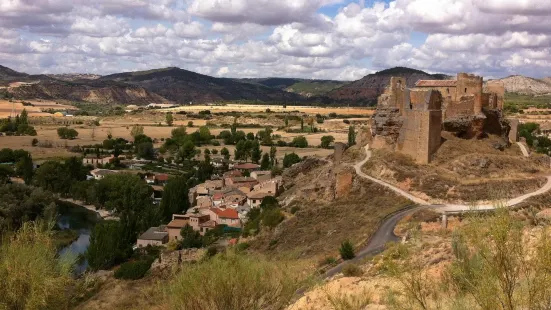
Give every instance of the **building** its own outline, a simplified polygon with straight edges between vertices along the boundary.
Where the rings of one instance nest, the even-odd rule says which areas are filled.
[[[242,171],[248,171],[250,172],[260,170],[260,166],[256,164],[252,163],[244,163],[240,164],[237,164],[233,166],[233,170],[234,169]]]
[[[272,176],[271,171],[254,171],[250,173],[250,176],[255,179],[259,182],[270,180]]]
[[[152,227],[142,234],[137,240],[137,246],[140,248],[148,246],[160,246],[168,242],[169,238],[168,233],[163,226],[158,227]]]
[[[419,163],[426,164],[430,162],[434,154],[440,146],[442,130],[450,131],[463,138],[481,137],[486,133],[504,136],[508,135],[510,127],[503,123],[501,111],[503,107],[504,86],[501,82],[491,81],[484,86],[482,77],[465,73],[458,73],[456,80],[421,80],[417,81],[414,88],[407,88],[405,78],[399,77],[392,77],[389,85],[378,99],[377,110],[373,117],[372,128],[373,141],[370,145],[374,148],[386,148],[409,155]]]
[[[105,169],[95,169],[90,172],[90,173],[95,180],[99,180],[103,179],[106,175],[114,174],[118,173],[118,171]]]
[[[189,224],[189,217],[186,215],[177,214],[173,214],[172,220],[166,225],[166,230],[168,234],[169,241],[174,240],[181,240],[181,229],[187,225]]]
[[[211,220],[215,222],[218,225],[226,225],[232,227],[241,227],[241,222],[238,213],[235,209],[229,208],[224,209],[216,208],[209,209],[207,214],[209,214]]]
[[[247,203],[251,208],[255,208],[260,206],[265,197],[271,196],[274,197],[276,193],[262,192],[257,192],[253,191],[247,195]]]
[[[237,188],[242,187],[248,187],[252,188],[255,185],[259,183],[255,178],[249,177],[231,177],[224,179],[225,185],[227,187]]]
[[[170,175],[164,174],[157,174],[154,176],[156,184],[162,185],[164,186],[168,182],[169,176]]]
[[[84,165],[90,165],[95,166],[108,164],[113,162],[115,158],[113,155],[100,157],[97,157],[97,155],[90,155],[90,154],[85,156],[82,160]]]

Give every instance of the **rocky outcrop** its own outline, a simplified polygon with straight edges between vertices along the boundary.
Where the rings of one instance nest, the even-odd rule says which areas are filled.
[[[536,79],[524,76],[519,75],[515,75],[498,80],[504,83],[506,92],[511,92],[516,93],[533,95],[536,94],[546,94],[551,93],[551,81],[549,78],[543,79]]]
[[[390,144],[395,144],[397,140],[404,121],[403,117],[400,114],[400,110],[396,108],[378,108],[376,112],[372,118],[371,128],[371,132],[372,136],[379,137],[384,140],[385,143]]]
[[[442,125],[443,125],[443,130],[454,133],[458,137],[467,139],[476,138],[482,138],[484,135],[484,126],[486,118],[484,115],[476,115],[474,116],[463,116],[445,120]]]

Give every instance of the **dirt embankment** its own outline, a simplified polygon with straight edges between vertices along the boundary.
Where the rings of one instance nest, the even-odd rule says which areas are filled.
[[[404,198],[400,197],[378,185],[361,178],[357,177],[352,167],[346,164],[334,165],[331,161],[310,158],[286,171],[283,176],[285,192],[281,196],[281,202],[288,216],[274,231],[263,231],[252,243],[256,250],[275,255],[293,255],[298,258],[311,259],[316,262],[325,256],[338,257],[338,249],[342,241],[350,240],[358,247],[364,244],[376,230],[380,220],[388,214],[407,206],[410,202]]]
[[[494,137],[480,140],[466,140],[447,135],[445,140],[435,155],[434,159],[429,165],[419,165],[407,156],[385,150],[374,150],[371,160],[367,162],[363,169],[368,174],[388,182],[413,193],[421,198],[431,200],[435,203],[447,202],[466,203],[477,201],[492,201],[510,198],[534,191],[541,187],[545,182],[544,175],[551,173],[548,157],[535,154],[528,158],[523,157],[517,145],[513,145],[501,151],[497,148],[498,138]]]

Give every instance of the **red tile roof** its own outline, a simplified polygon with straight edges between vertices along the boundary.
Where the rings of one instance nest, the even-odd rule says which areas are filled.
[[[210,209],[219,216],[218,217],[222,218],[239,219],[239,217],[237,211],[234,209],[229,208],[225,209],[214,208]]]
[[[454,80],[420,80],[416,82],[415,86],[418,87],[456,87],[458,81]]]
[[[167,181],[169,177],[167,174],[157,174],[156,176],[155,174],[155,179],[159,181]]]
[[[214,200],[219,200],[223,198],[224,194],[222,193],[217,193],[213,195],[212,198]]]

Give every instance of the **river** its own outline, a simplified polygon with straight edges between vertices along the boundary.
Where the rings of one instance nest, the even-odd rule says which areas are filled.
[[[90,234],[95,224],[101,220],[98,214],[78,205],[63,201],[57,201],[59,217],[57,223],[58,228],[62,230],[69,229],[75,230],[79,233],[78,238],[69,245],[62,249],[59,254],[71,253],[79,258],[74,268],[74,272],[78,275],[83,273],[86,269],[88,265],[87,260],[79,256],[85,253],[89,245]]]

